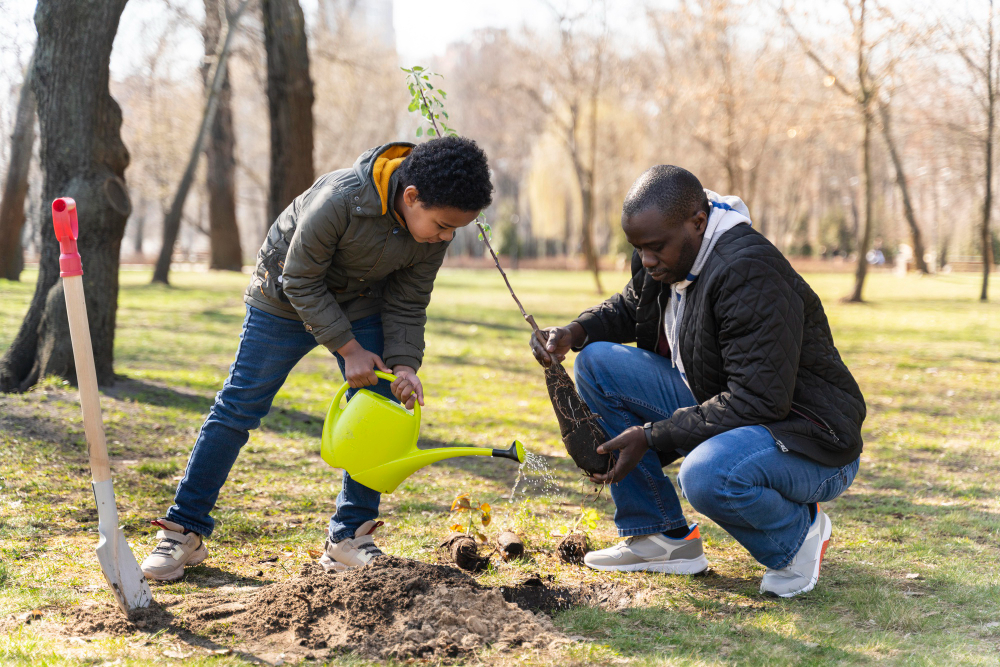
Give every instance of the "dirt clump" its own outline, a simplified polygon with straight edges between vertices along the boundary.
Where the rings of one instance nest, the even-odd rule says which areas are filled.
[[[507,562],[524,556],[525,550],[523,541],[517,534],[510,531],[504,531],[499,534],[497,538],[497,544],[502,559]]]
[[[451,537],[439,546],[449,550],[452,559],[461,569],[471,572],[477,573],[485,570],[489,564],[489,555],[484,556],[480,555],[478,544],[470,535],[460,534]]]
[[[545,647],[565,640],[545,615],[536,615],[504,600],[501,592],[480,587],[472,578],[453,568],[384,556],[363,567],[340,573],[326,573],[318,564],[307,563],[297,577],[262,588],[244,607],[230,603],[228,609],[201,608],[191,622],[211,634],[216,623],[218,630],[253,642],[320,660],[348,651],[378,658],[424,658],[443,659],[463,656],[491,644],[501,648],[517,646]]]
[[[561,540],[557,546],[557,552],[559,557],[563,562],[573,564],[583,564],[585,555],[590,551],[589,544],[586,535],[578,533],[572,533]]]

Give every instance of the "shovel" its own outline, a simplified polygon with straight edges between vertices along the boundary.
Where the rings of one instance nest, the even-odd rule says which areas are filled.
[[[64,291],[93,481],[92,485],[98,509],[98,523],[99,540],[96,551],[101,568],[119,606],[127,614],[132,610],[149,606],[152,599],[151,591],[119,525],[101,413],[94,359],[82,281],[82,263],[77,249],[78,223],[75,200],[68,197],[55,199],[52,205],[53,223],[61,251],[60,270]]]

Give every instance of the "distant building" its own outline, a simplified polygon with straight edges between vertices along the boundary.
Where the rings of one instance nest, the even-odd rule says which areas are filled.
[[[319,14],[322,25],[330,32],[337,32],[341,25],[349,25],[351,30],[363,32],[389,49],[395,49],[396,41],[393,20],[393,8],[394,0],[319,0]]]

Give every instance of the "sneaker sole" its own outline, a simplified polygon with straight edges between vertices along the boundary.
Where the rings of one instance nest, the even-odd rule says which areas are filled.
[[[596,570],[605,571],[649,571],[667,574],[676,574],[691,575],[700,573],[708,569],[708,563],[706,555],[693,559],[678,559],[660,562],[646,562],[623,565],[598,565],[584,562],[586,566]]]
[[[173,570],[166,574],[144,573],[145,579],[159,582],[171,582],[181,579],[184,575],[184,571],[185,567],[191,567],[201,564],[208,556],[208,551],[203,541],[199,548],[192,555],[191,559],[185,563],[180,565],[177,569]]]
[[[823,530],[823,539],[820,556],[817,560],[817,564],[808,584],[801,589],[796,591],[783,593],[777,593],[769,591],[762,591],[767,595],[772,597],[791,598],[808,592],[812,590],[818,582],[819,573],[821,568],[821,564],[832,536],[832,523],[827,516],[826,524]]]

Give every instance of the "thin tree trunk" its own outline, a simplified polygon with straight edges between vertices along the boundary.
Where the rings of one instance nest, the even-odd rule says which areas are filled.
[[[32,78],[34,55],[26,70],[19,97],[15,125],[11,141],[10,159],[0,206],[0,278],[17,281],[23,268],[23,250],[21,240],[25,219],[24,204],[28,188],[28,176],[34,140],[34,125],[36,110],[35,96],[32,90]]]
[[[271,128],[271,150],[268,227],[294,199],[312,185],[314,178],[313,155],[313,121],[312,106],[314,101],[313,84],[309,74],[309,60],[303,13],[297,0],[263,0],[262,4],[268,73],[267,90]]]
[[[34,18],[38,35],[35,54],[33,84],[40,129],[40,162],[44,174],[43,203],[64,195],[76,199],[79,216],[79,248],[83,263],[83,275],[98,382],[113,384],[113,349],[118,289],[119,250],[130,205],[123,177],[130,158],[120,136],[121,109],[109,93],[109,58],[125,0],[38,0]],[[0,391],[24,391],[45,375],[57,375],[75,382],[75,370],[63,292],[59,277],[59,246],[54,237],[49,206],[43,206],[41,228],[41,256],[35,293],[20,330],[0,362]]]
[[[984,302],[988,301],[988,287],[989,277],[992,261],[992,246],[990,232],[990,223],[992,200],[992,180],[993,160],[992,156],[995,131],[996,99],[996,88],[994,76],[994,34],[993,27],[994,13],[993,0],[990,0],[988,28],[988,48],[986,74],[987,83],[988,111],[987,135],[985,143],[985,193],[983,207],[983,217],[981,233],[982,259],[983,263],[980,301]]]
[[[860,0],[859,22],[855,25],[857,48],[857,71],[859,86],[859,101],[863,117],[863,148],[862,152],[864,187],[864,217],[860,233],[854,289],[847,302],[863,302],[863,287],[867,272],[867,260],[866,256],[870,241],[872,222],[873,190],[871,160],[871,133],[874,120],[873,113],[874,91],[868,75],[868,66],[865,39],[865,26],[866,0]]]
[[[232,123],[231,90],[229,76],[226,70],[223,80],[206,150],[207,166],[206,183],[209,194],[210,269],[237,271],[242,270],[242,252],[236,214],[234,173],[235,169],[234,146],[235,142]],[[204,0],[206,18],[203,34],[205,44],[206,64],[202,67],[203,81],[208,94],[211,85],[209,60],[215,57],[221,35],[222,19],[225,11],[224,0]]]
[[[864,218],[859,222],[862,226],[860,233],[857,264],[855,276],[856,282],[852,293],[848,300],[850,302],[863,302],[862,293],[868,265],[866,256],[870,241],[872,225],[873,191],[871,159],[871,132],[874,119],[869,105],[864,111],[863,161],[864,195]]]
[[[214,119],[219,100],[219,95],[226,72],[226,63],[239,20],[250,0],[244,0],[228,21],[228,30],[221,49],[218,55],[211,86],[205,105],[201,124],[185,170],[170,208],[163,222],[163,242],[153,275],[152,283],[168,284],[169,274],[173,251],[178,235],[185,202],[194,178],[196,167],[207,137],[209,128]]]
[[[923,274],[928,275],[930,271],[924,258],[925,248],[920,228],[917,224],[904,171],[902,162],[896,148],[895,142],[891,134],[890,121],[890,114],[887,104],[880,104],[880,113],[882,121],[882,133],[889,151],[896,173],[896,182],[902,195],[905,217],[910,229],[916,267]]]
[[[599,49],[597,55],[597,64],[589,101],[588,133],[589,145],[588,163],[585,169],[578,169],[578,178],[580,182],[582,198],[582,226],[583,240],[582,247],[588,267],[593,272],[597,293],[604,294],[600,278],[598,255],[594,246],[595,182],[598,126],[597,119],[598,102],[603,66],[603,50]]]

